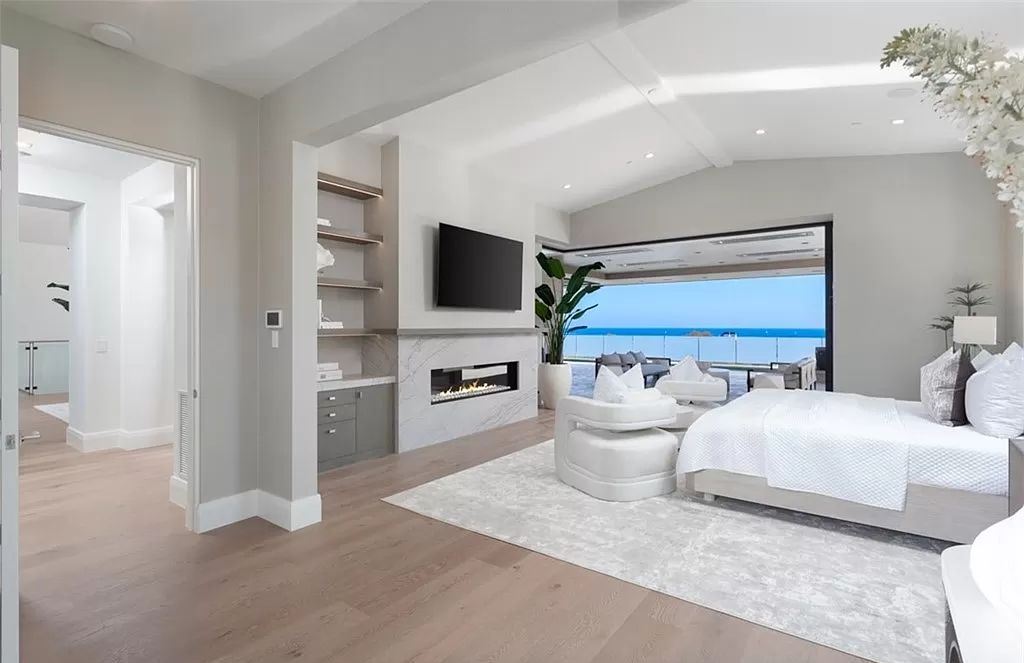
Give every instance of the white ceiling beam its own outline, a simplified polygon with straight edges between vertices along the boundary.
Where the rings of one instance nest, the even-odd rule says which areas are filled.
[[[679,98],[654,67],[622,30],[618,30],[589,42],[621,76],[632,85],[680,136],[695,148],[715,167],[732,166],[732,158],[685,100]]]

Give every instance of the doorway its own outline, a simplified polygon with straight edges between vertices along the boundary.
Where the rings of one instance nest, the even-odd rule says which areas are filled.
[[[19,163],[18,324],[22,491],[23,504],[33,503],[31,474],[42,468],[95,474],[96,481],[80,486],[87,492],[118,472],[125,462],[134,467],[134,478],[147,473],[141,469],[151,462],[153,479],[144,486],[173,510],[168,517],[192,528],[198,488],[195,481],[197,439],[193,423],[197,408],[197,298],[195,186],[198,164],[192,159],[24,118],[18,131]],[[140,486],[127,481],[106,485],[115,500],[121,489],[139,494]],[[22,508],[23,526],[28,527],[29,508]],[[28,548],[28,531],[21,538]]]

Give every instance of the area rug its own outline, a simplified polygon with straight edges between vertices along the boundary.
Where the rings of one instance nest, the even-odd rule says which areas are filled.
[[[69,423],[69,403],[65,402],[66,403],[59,403],[39,405],[34,406],[37,410],[41,411],[62,421],[65,423]]]
[[[946,543],[721,498],[710,504],[677,493],[627,504],[599,501],[561,483],[554,473],[553,443],[549,441],[386,498],[390,504],[648,588],[879,663],[941,663],[944,659],[944,604],[939,556]]]

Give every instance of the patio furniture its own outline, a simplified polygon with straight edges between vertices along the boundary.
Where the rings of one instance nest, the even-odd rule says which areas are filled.
[[[554,444],[556,473],[562,482],[594,497],[610,501],[632,501],[673,492],[676,484],[675,467],[678,442],[676,436],[656,427],[673,425],[677,419],[676,403],[666,396],[653,401],[625,404],[603,402],[575,396],[560,399],[557,406]]]
[[[670,373],[658,379],[655,386],[660,392],[675,399],[681,405],[696,403],[717,403],[727,400],[729,388],[728,380],[709,374],[706,369],[707,363],[703,366],[691,356],[686,356],[670,369]]]
[[[757,371],[761,375],[752,376],[753,371],[748,370],[748,389],[757,388],[813,389],[817,378],[816,360],[812,357],[806,357],[790,364],[772,363],[767,370]],[[782,376],[782,387],[778,386],[779,382],[778,378],[762,378],[758,387],[758,378],[769,375]]]
[[[669,372],[671,362],[669,358],[661,357],[648,357],[642,352],[629,352],[625,353],[615,353],[605,354],[595,358],[595,378],[602,365],[606,366],[617,374],[621,374],[635,365],[640,363],[646,386],[651,386],[660,377]]]

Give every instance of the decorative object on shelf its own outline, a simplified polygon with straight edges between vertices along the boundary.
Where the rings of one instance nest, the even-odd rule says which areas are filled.
[[[540,328],[545,337],[545,361],[538,367],[538,385],[542,403],[547,409],[554,409],[559,399],[569,395],[572,381],[571,367],[563,361],[563,351],[565,336],[574,331],[585,329],[585,325],[571,325],[597,304],[581,309],[580,305],[585,297],[600,288],[598,284],[586,282],[586,278],[591,271],[604,268],[603,263],[597,262],[579,266],[568,279],[562,261],[539,252],[535,258],[549,280],[536,288],[535,313],[541,324]]]
[[[318,216],[317,220],[317,224],[318,226],[322,226],[331,227],[331,224],[332,225],[330,220],[325,218],[319,218]]]
[[[933,26],[905,28],[884,47],[881,63],[882,69],[899,63],[908,67],[911,76],[923,79],[924,89],[934,95],[937,112],[951,118],[967,130],[965,154],[978,158],[987,176],[997,181],[997,199],[1009,204],[1019,227],[1024,227],[1024,58],[1009,53],[1004,46]]]
[[[318,298],[318,328],[322,330],[327,329],[344,329],[344,323],[340,321],[334,321],[324,314],[322,300]]]
[[[325,269],[335,264],[335,259],[333,253],[325,248],[317,241],[317,271],[321,272]]]
[[[343,371],[337,362],[318,363],[318,381],[338,380],[343,379]]]

